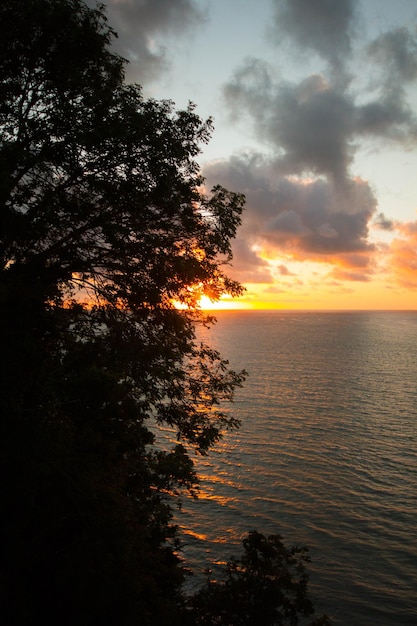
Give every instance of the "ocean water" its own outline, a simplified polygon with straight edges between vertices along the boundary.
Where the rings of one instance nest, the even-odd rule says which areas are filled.
[[[205,567],[213,568],[241,552],[240,538],[249,530],[281,534],[286,544],[308,545],[310,553],[310,592],[318,613],[326,612],[337,626],[415,626],[417,622],[417,312],[240,312],[219,312],[217,326],[200,332],[201,338],[220,350],[234,369],[246,369],[250,374],[231,409],[243,422],[239,431],[228,434],[213,453],[196,461],[201,480],[201,494],[197,501],[187,500],[177,519],[184,537],[184,559],[198,574],[189,581],[189,589],[199,585]]]

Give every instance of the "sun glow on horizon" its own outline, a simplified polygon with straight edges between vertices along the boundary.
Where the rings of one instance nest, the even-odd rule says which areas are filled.
[[[270,285],[262,284],[246,284],[247,292],[238,298],[223,297],[218,301],[213,301],[204,295],[200,300],[199,304],[202,310],[210,311],[237,310],[367,310],[417,310],[417,294],[413,293],[408,289],[380,284],[371,284],[364,282],[353,285],[348,289],[345,285],[316,287],[315,289],[304,289],[296,288],[281,289],[274,292]]]
[[[232,298],[225,296],[222,297],[218,300],[214,301],[206,296],[202,296],[199,301],[199,305],[201,309],[210,311],[211,310],[237,310],[250,309],[255,308],[250,304],[243,298]]]

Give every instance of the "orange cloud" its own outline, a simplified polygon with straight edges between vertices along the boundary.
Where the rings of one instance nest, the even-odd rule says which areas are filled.
[[[397,283],[401,286],[409,288],[417,288],[417,221],[403,224],[397,226],[401,236],[392,240],[390,247],[390,268],[394,276]]]
[[[329,177],[299,177],[284,175],[276,162],[253,155],[233,157],[227,161],[213,163],[206,168],[207,177],[220,180],[225,187],[239,189],[245,193],[247,201],[241,226],[233,246],[234,264],[233,276],[242,282],[260,283],[271,282],[271,263],[284,257],[289,261],[321,263],[346,270],[344,280],[363,281],[374,271],[377,248],[369,239],[369,229],[376,212],[377,204],[376,199],[368,182],[357,177],[346,178],[342,181]]]

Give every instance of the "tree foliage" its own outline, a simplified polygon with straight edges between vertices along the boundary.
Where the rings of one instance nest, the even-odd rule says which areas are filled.
[[[207,583],[190,601],[192,609],[192,623],[198,626],[278,626],[296,626],[303,617],[311,616],[315,611],[307,593],[308,576],[306,570],[306,565],[309,561],[306,548],[295,546],[287,549],[279,535],[271,535],[267,537],[256,531],[251,531],[243,541],[244,553],[240,559],[232,559],[226,565],[223,579],[217,580],[212,578],[210,573]],[[309,626],[328,626],[331,622],[324,616],[311,622]]]
[[[3,549],[0,571],[0,600],[2,619],[7,624],[115,625],[183,623],[185,602],[181,589],[184,574],[178,558],[176,529],[172,522],[172,497],[198,484],[189,450],[205,453],[221,437],[224,430],[239,425],[223,408],[245,376],[230,369],[218,353],[195,339],[197,325],[211,322],[198,308],[200,295],[240,294],[241,286],[228,278],[225,268],[231,259],[230,241],[234,237],[244,202],[243,197],[218,186],[207,192],[195,158],[212,130],[211,120],[201,121],[192,105],[178,112],[170,101],[145,100],[138,86],[124,84],[124,61],[108,48],[114,35],[107,23],[103,7],[89,8],[80,0],[4,0],[0,5],[0,212],[0,296],[2,344],[0,462],[3,513],[0,525]],[[153,433],[155,423],[172,426],[179,440],[168,450],[157,449]]]

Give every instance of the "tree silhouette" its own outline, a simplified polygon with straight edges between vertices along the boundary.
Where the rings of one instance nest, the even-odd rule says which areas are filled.
[[[218,406],[222,399],[231,399],[243,376],[229,370],[220,355],[195,341],[195,325],[206,320],[196,305],[201,294],[240,293],[240,285],[228,279],[222,268],[231,259],[230,242],[238,224],[244,198],[218,187],[208,194],[202,191],[203,180],[194,158],[210,135],[211,121],[202,122],[191,104],[186,111],[175,111],[172,103],[143,100],[139,86],[124,84],[123,60],[108,50],[114,32],[108,27],[102,6],[92,10],[78,0],[7,0],[1,4],[0,78],[2,93],[0,106],[1,300],[3,360],[1,445],[4,558],[2,562],[2,611],[7,623],[116,624],[131,623],[174,623],[182,573],[169,541],[175,534],[166,493],[197,484],[185,442],[204,452],[220,437],[223,429],[238,425]],[[166,451],[155,449],[150,426],[156,422],[174,426],[181,443]],[[189,306],[187,312],[176,309],[175,301]]]
[[[206,453],[227,428],[237,427],[239,422],[223,409],[222,402],[232,399],[245,374],[234,372],[216,351],[196,341],[196,326],[211,322],[198,308],[199,297],[241,294],[241,286],[228,278],[225,269],[231,258],[230,242],[239,224],[245,198],[218,186],[207,192],[195,158],[211,133],[211,121],[202,122],[192,106],[177,112],[171,103],[144,99],[138,86],[124,84],[124,61],[108,48],[114,34],[107,23],[103,7],[89,8],[80,0],[4,0],[0,5],[0,211],[0,297],[2,346],[0,456],[2,516],[1,521],[0,610],[4,624],[82,625],[181,624],[192,615],[182,592],[183,570],[176,554],[178,539],[172,520],[172,500],[182,489],[192,490],[198,483],[188,450]],[[178,440],[170,449],[157,449],[153,432],[156,423],[172,426]]]
[[[190,600],[192,623],[198,626],[212,626],[217,624],[224,626],[297,626],[299,620],[314,614],[314,609],[307,593],[308,576],[306,570],[306,565],[309,561],[306,548],[295,546],[288,548],[283,544],[281,536],[271,535],[267,537],[256,531],[251,531],[243,541],[244,553],[240,559],[233,559],[226,564],[223,578],[219,580],[213,579],[210,574],[207,583]],[[330,622],[325,615],[311,622],[309,626],[329,626]]]

